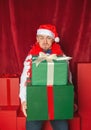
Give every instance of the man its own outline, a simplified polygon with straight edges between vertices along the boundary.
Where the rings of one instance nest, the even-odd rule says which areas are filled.
[[[31,77],[31,70],[32,56],[37,55],[39,55],[40,52],[42,52],[50,54],[57,54],[57,56],[63,56],[64,54],[59,44],[55,42],[59,42],[59,39],[58,34],[56,30],[56,27],[54,25],[46,24],[44,25],[39,25],[41,26],[37,29],[36,42],[33,46],[25,60],[24,64],[24,68],[21,76],[20,85],[20,96],[22,108],[22,110],[25,116],[27,117],[26,108],[27,110],[26,97],[27,96],[26,92],[27,78]],[[68,124],[66,120],[54,120],[50,121],[50,122],[53,128],[53,130],[68,130]],[[44,121],[27,121],[26,124],[26,129],[29,130],[41,130],[42,125]]]

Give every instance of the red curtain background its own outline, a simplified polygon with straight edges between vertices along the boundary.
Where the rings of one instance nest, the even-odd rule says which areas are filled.
[[[66,55],[74,57],[71,61],[70,66],[73,78],[73,82],[75,86],[76,91],[77,89],[77,63],[80,62],[91,62],[91,0],[0,0],[0,59],[0,75],[11,74],[17,74],[20,76],[21,73],[23,68],[23,62],[29,51],[32,45],[35,43],[36,31],[40,24],[50,23],[56,25],[60,38],[60,44],[62,48]]]

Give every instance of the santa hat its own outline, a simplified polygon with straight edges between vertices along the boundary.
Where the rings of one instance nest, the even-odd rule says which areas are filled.
[[[40,25],[38,29],[37,30],[37,35],[47,35],[52,37],[55,41],[55,42],[59,42],[60,40],[58,36],[58,34],[56,30],[56,27],[54,25],[46,24],[44,25]]]

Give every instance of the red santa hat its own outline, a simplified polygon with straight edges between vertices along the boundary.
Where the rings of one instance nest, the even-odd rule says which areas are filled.
[[[37,30],[37,35],[46,35],[51,36],[54,40],[55,42],[59,42],[60,40],[58,36],[58,34],[56,30],[56,27],[54,25],[46,24],[44,25],[40,25],[38,29]]]

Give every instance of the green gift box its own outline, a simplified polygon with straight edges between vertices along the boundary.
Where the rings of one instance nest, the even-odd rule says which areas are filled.
[[[67,84],[68,78],[68,65],[67,61],[63,60],[65,61],[55,61],[55,60],[52,62],[48,62],[45,60],[46,61],[42,61],[37,67],[35,62],[32,62],[32,85],[63,85]]]
[[[73,118],[73,110],[74,94],[74,89],[72,84],[66,84],[68,85],[55,86],[51,87],[53,86],[46,86],[48,87],[44,86],[45,87],[40,86],[36,87],[37,86],[27,86],[27,118],[28,122],[30,120],[53,120],[57,119],[55,120],[64,119],[69,119]]]

